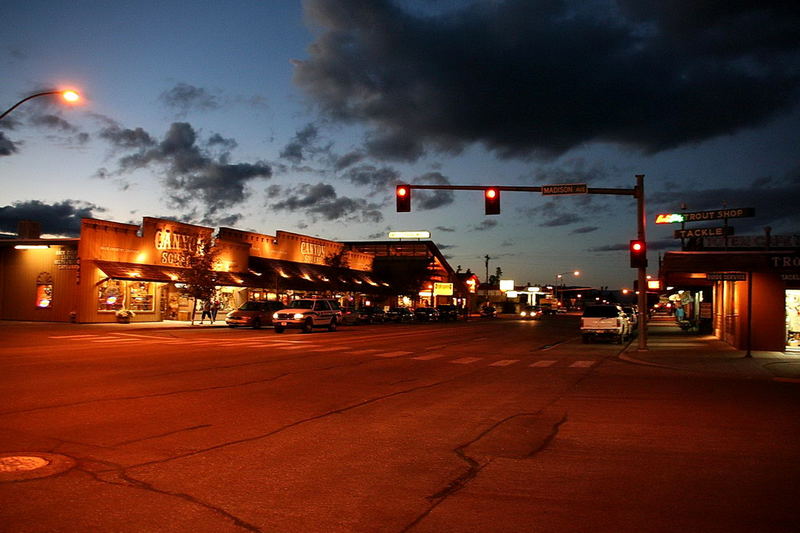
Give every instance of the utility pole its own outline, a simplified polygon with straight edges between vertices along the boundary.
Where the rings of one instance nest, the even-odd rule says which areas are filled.
[[[489,260],[491,259],[488,253],[485,257],[485,266],[486,272],[485,283],[489,284]]]
[[[639,290],[638,299],[639,314],[638,351],[647,351],[647,315],[647,266],[640,266],[638,270],[638,288]],[[644,175],[638,174],[636,178],[635,196],[637,200],[637,213],[638,239],[646,244],[646,230],[644,180]]]

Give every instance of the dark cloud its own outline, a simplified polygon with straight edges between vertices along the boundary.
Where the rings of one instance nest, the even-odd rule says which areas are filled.
[[[558,215],[553,217],[552,217],[538,225],[542,227],[554,227],[563,226],[583,221],[583,217],[577,214],[571,213],[562,213]]]
[[[272,175],[271,165],[264,162],[230,164],[230,152],[224,151],[216,157],[209,152],[207,147],[224,148],[236,145],[234,139],[225,139],[216,134],[206,143],[199,141],[195,131],[189,123],[177,122],[172,124],[161,142],[156,143],[150,135],[139,128],[135,130],[116,128],[106,128],[100,136],[110,141],[115,148],[125,151],[135,151],[118,159],[118,167],[113,176],[152,167],[162,173],[171,204],[186,210],[199,205],[198,215],[203,221],[210,222],[224,219],[231,214],[221,212],[247,200],[246,184],[256,178],[269,179]],[[108,171],[102,170],[104,175],[109,175]]]
[[[40,115],[35,115],[30,118],[30,123],[35,126],[43,127],[56,130],[63,132],[73,133],[77,131],[77,128],[59,116],[51,114],[38,114]]]
[[[0,230],[15,233],[17,229],[17,225],[20,220],[32,220],[41,223],[42,234],[52,234],[62,236],[75,237],[79,235],[81,218],[94,218],[96,213],[100,213],[106,210],[93,204],[81,201],[67,200],[52,204],[47,204],[37,200],[23,202],[16,202],[11,205],[0,207]]]
[[[368,195],[383,194],[392,189],[400,180],[400,174],[395,169],[388,167],[383,167],[379,168],[369,165],[361,165],[349,169],[341,176],[357,187],[368,187]]]
[[[486,231],[494,228],[498,225],[498,221],[494,219],[485,219],[480,223],[472,227],[472,231]]]
[[[336,192],[334,187],[325,183],[301,184],[283,189],[274,188],[270,191],[274,196],[283,192],[284,200],[267,204],[270,208],[280,211],[288,211],[307,216],[312,223],[321,220],[330,221],[334,220],[378,223],[383,220],[380,205],[369,203],[365,200],[339,196]]]
[[[599,229],[599,227],[595,226],[585,226],[583,227],[576,228],[570,232],[572,233],[570,234],[581,234],[590,233],[595,231]]]
[[[786,231],[797,232],[800,227],[800,211],[796,208],[800,198],[800,168],[797,168],[784,176],[776,177],[763,177],[755,179],[747,186],[740,188],[689,189],[655,192],[647,196],[649,212],[680,212],[680,203],[685,203],[689,212],[720,209],[726,205],[731,208],[748,207],[755,208],[756,217],[750,218],[732,219],[729,223],[735,226],[738,235],[747,232],[761,232],[764,226],[771,225],[777,231]],[[696,183],[702,183],[703,179],[696,179]]]
[[[163,104],[170,108],[175,110],[180,116],[184,116],[193,110],[206,111],[217,109],[222,106],[218,98],[205,89],[184,83],[178,83],[177,85],[161,94],[159,98]]]
[[[307,124],[303,129],[299,130],[285,148],[280,152],[280,157],[288,160],[294,164],[299,164],[305,160],[309,155],[318,153],[320,149],[316,144],[319,138],[319,131],[316,125],[312,124]]]
[[[339,171],[343,170],[353,165],[358,163],[364,159],[365,155],[363,152],[356,151],[352,151],[336,159],[333,164],[334,170]]]
[[[433,210],[453,203],[455,197],[453,191],[447,190],[414,190],[412,202],[414,209],[425,210]],[[431,172],[423,175],[414,180],[414,184],[439,185],[451,185],[450,180],[439,172]]]
[[[415,160],[427,149],[455,152],[472,143],[481,143],[504,157],[554,156],[587,142],[600,141],[626,144],[651,153],[757,126],[796,103],[800,76],[798,68],[800,4],[773,0],[750,2],[624,0],[601,2],[508,0],[501,2],[474,2],[461,9],[414,15],[389,0],[310,0],[304,3],[309,22],[321,29],[306,61],[296,61],[294,80],[318,103],[322,112],[334,120],[368,125],[367,148],[374,158]]]
[[[17,143],[6,137],[4,133],[0,131],[0,156],[8,156],[18,152]]]
[[[455,228],[450,227],[438,226],[437,226],[433,229],[444,232],[454,232],[456,231]]]

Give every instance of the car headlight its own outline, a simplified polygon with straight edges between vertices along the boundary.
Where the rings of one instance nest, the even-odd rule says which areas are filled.
[[[274,312],[276,313],[273,313],[272,317],[274,318],[272,319],[278,319],[279,317],[279,316],[278,312]]]
[[[303,319],[305,315],[302,313],[296,313],[292,316],[295,320],[299,320]]]
[[[523,311],[519,314],[523,317],[527,316],[527,313],[524,311]]]

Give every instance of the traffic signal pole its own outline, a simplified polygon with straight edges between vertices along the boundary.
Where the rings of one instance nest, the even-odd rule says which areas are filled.
[[[638,351],[647,351],[647,338],[648,328],[647,319],[648,315],[647,308],[647,291],[646,266],[640,265],[638,269],[638,322],[639,326],[638,337]],[[638,239],[646,244],[646,224],[644,182],[644,174],[636,175],[635,196],[637,200],[637,229]]]
[[[638,239],[646,243],[646,232],[644,180],[644,175],[636,175],[636,185],[634,189],[611,188],[586,188],[585,193],[590,194],[619,195],[634,196],[637,200],[637,231]],[[490,188],[499,191],[534,192],[543,192],[543,187],[531,186],[498,186],[464,185],[441,185],[401,184],[397,188],[404,187],[409,193],[411,189],[428,190],[468,190],[485,191]],[[639,292],[638,297],[639,319],[638,350],[647,351],[647,289],[646,266],[639,266],[638,271],[638,282]]]

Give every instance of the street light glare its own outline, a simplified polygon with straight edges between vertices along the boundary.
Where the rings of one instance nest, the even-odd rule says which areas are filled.
[[[75,102],[79,100],[80,99],[80,95],[76,92],[72,90],[67,90],[62,92],[62,96],[66,101],[71,102]]]

